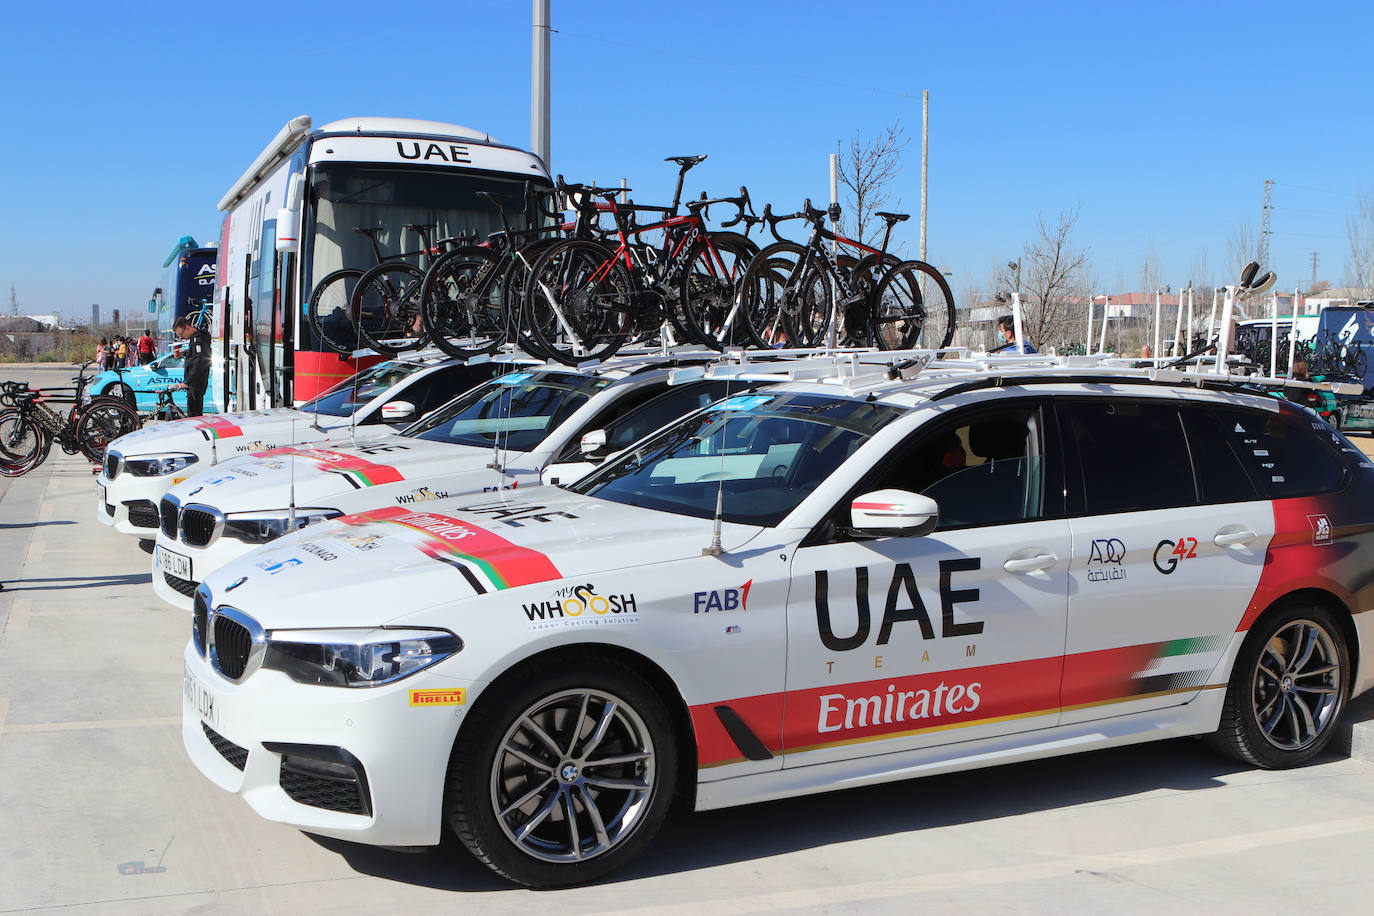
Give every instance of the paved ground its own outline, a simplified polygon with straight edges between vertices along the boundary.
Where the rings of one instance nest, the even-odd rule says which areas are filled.
[[[1332,754],[1303,770],[1274,773],[1239,768],[1192,741],[1179,741],[676,818],[634,867],[598,887],[540,894],[509,888],[454,848],[412,855],[321,840],[264,820],[199,776],[179,747],[180,655],[189,631],[188,615],[160,605],[149,589],[149,556],[135,543],[94,522],[94,495],[87,463],[59,455],[0,494],[0,697],[0,912],[147,913],[392,913],[415,908],[505,913],[555,905],[559,914],[813,912],[817,913],[1002,912],[1358,912],[1374,890],[1374,765]]]

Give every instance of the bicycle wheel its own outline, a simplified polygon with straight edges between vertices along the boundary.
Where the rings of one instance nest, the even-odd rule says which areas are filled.
[[[554,360],[570,365],[609,358],[620,348],[634,323],[636,287],[627,269],[608,247],[591,241],[567,240],[548,249],[532,267],[524,301],[527,330]]]
[[[827,274],[819,269],[805,247],[791,242],[780,242],[761,250],[741,279],[739,297],[745,329],[756,346],[762,348],[814,346],[824,335],[826,316],[830,315],[833,298]]]
[[[889,269],[879,282],[869,303],[869,338],[881,349],[941,348],[949,345],[955,331],[955,305],[949,286],[937,269],[924,262],[912,260],[902,262]]]
[[[423,325],[428,336],[442,351],[455,358],[468,358],[493,352],[504,342],[506,331],[500,284],[501,258],[487,249],[466,245],[445,253],[426,271],[420,291]]]
[[[350,353],[358,349],[358,335],[355,320],[350,310],[350,302],[358,281],[363,275],[363,271],[345,268],[329,273],[316,285],[311,295],[309,313],[311,325],[321,344],[335,352]]]
[[[0,411],[0,476],[12,477],[22,475],[41,462],[45,453],[43,432],[33,420],[26,418],[16,407]]]
[[[500,281],[506,340],[513,342],[516,348],[531,356],[541,359],[551,359],[550,355],[525,328],[524,303],[528,278],[534,264],[544,252],[562,240],[558,239],[538,239],[513,252],[502,273]]]
[[[680,326],[691,340],[721,351],[727,346],[748,346],[753,342],[735,310],[736,290],[744,273],[759,251],[758,246],[739,233],[709,233],[709,245],[706,239],[697,239],[689,252],[679,291]]]
[[[423,327],[420,291],[425,273],[419,268],[406,262],[389,262],[376,266],[361,276],[350,300],[350,314],[356,316],[359,336],[365,345],[382,354],[393,355],[420,348],[429,342]]]
[[[117,438],[138,429],[142,425],[138,414],[121,401],[114,399],[93,399],[92,403],[83,412],[77,424],[77,443],[82,453],[93,463],[99,464],[103,460],[106,447]]]

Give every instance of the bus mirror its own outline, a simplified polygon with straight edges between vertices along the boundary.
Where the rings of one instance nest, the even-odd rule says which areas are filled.
[[[282,208],[277,211],[277,233],[275,245],[276,250],[280,252],[294,252],[298,250],[297,228],[298,224],[298,211]]]
[[[151,313],[156,313],[157,309],[157,302],[156,298],[151,298],[148,303],[148,311]]]

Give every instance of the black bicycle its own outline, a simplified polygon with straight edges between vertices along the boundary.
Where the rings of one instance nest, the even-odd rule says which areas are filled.
[[[108,443],[141,427],[140,415],[121,398],[106,396],[88,397],[84,392],[88,378],[85,371],[91,364],[90,360],[80,366],[74,389],[33,389],[25,382],[0,382],[0,475],[12,477],[26,473],[45,461],[54,440],[68,454],[82,453],[91,463],[100,464]],[[57,404],[69,403],[73,406],[67,414],[54,410],[45,403],[50,400]]]

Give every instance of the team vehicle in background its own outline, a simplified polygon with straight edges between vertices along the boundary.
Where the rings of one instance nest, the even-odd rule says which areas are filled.
[[[629,356],[584,369],[540,367],[518,369],[464,394],[395,435],[346,443],[272,449],[226,461],[169,489],[160,504],[160,526],[153,561],[154,590],[164,601],[189,610],[198,581],[227,562],[287,532],[345,514],[388,507],[420,507],[455,494],[496,492],[539,484],[541,470],[550,463],[581,459],[583,434],[599,433],[588,446],[595,453],[622,447],[662,425],[721,397],[732,384],[718,379],[670,386],[675,366],[717,358],[711,353],[698,356]]]
[[[404,426],[465,391],[530,359],[523,358],[459,361],[429,351],[373,365],[299,408],[277,408],[207,417],[189,418],[152,426],[119,438],[106,449],[97,483],[97,518],[121,533],[152,539],[159,524],[158,503],[166,492],[189,476],[246,453],[302,444],[352,438],[358,433],[372,437],[382,430]]]
[[[422,244],[416,227],[431,229],[434,239],[476,232],[480,238],[500,228],[498,215],[479,190],[519,200],[525,182],[550,185],[545,166],[533,154],[497,143],[481,131],[441,122],[393,118],[351,118],[315,127],[307,116],[289,121],[218,204],[223,216],[211,334],[228,370],[206,396],[226,412],[298,404],[317,395],[379,356],[346,357],[318,342],[306,310],[312,289],[323,277],[344,267],[367,271],[383,259],[416,252]],[[512,224],[523,224],[524,212],[510,214]]]
[[[1337,431],[1295,404],[1239,390],[1237,377],[1027,357],[933,363],[915,357],[867,372],[854,363],[817,378],[815,361],[752,376],[736,367],[678,370],[688,379],[797,378],[763,390],[737,393],[639,440],[569,487],[541,487],[387,504],[312,526],[239,557],[207,577],[197,591],[184,661],[183,743],[198,769],[266,817],[321,835],[380,845],[436,845],[447,827],[480,860],[514,881],[543,888],[592,881],[626,863],[648,844],[675,800],[696,811],[1177,736],[1203,735],[1220,750],[1263,768],[1302,765],[1324,748],[1348,699],[1374,683],[1374,466]]]
[[[170,391],[175,405],[184,411],[187,406],[186,391],[180,388],[184,383],[184,346],[179,343],[146,365],[110,369],[99,372],[88,384],[87,391],[93,396],[99,395],[120,397],[140,414],[153,414],[157,410],[159,394]],[[217,408],[208,396],[208,392],[213,391],[223,375],[223,360],[212,358],[204,410],[208,414],[217,413]]]
[[[208,320],[206,312],[213,300],[218,260],[217,248],[200,246],[192,236],[181,236],[163,263],[164,272],[163,285],[155,289],[149,304],[149,312],[156,315],[156,338],[169,342],[174,339],[173,326],[178,319],[186,318],[199,327],[204,327]]]

